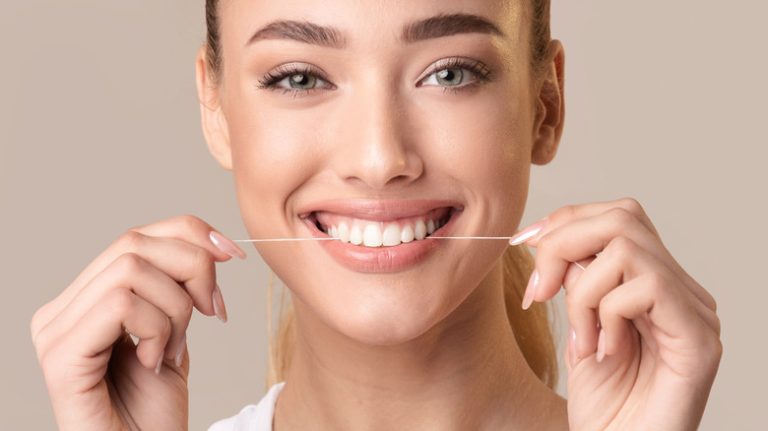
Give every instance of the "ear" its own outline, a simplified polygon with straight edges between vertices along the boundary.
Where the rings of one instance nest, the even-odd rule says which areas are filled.
[[[531,157],[532,164],[545,165],[553,160],[557,151],[562,133],[565,113],[564,94],[564,66],[565,56],[563,47],[560,41],[552,40],[548,47],[546,65],[536,97],[536,111],[533,134],[533,145]]]
[[[210,152],[223,168],[227,170],[232,170],[232,154],[227,123],[220,101],[220,87],[209,73],[207,66],[207,51],[205,46],[201,46],[198,50],[196,58],[196,84],[201,113],[202,130]]]

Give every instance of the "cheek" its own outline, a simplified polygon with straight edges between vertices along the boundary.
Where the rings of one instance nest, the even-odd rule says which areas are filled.
[[[290,226],[287,225],[286,198],[308,181],[316,170],[318,160],[312,156],[316,139],[313,128],[301,125],[310,120],[309,114],[268,109],[256,109],[250,108],[256,104],[252,101],[244,101],[240,108],[234,110],[234,117],[228,120],[232,150],[233,166],[239,203],[243,219],[252,237],[291,236]]]
[[[529,108],[525,97],[515,95],[524,93],[506,87],[496,92],[489,92],[481,97],[473,98],[471,103],[462,104],[440,116],[434,116],[430,142],[440,142],[439,149],[428,156],[443,174],[451,176],[451,183],[460,184],[468,196],[478,218],[475,228],[478,233],[511,234],[522,214],[527,198],[531,158],[532,139]],[[498,94],[510,94],[510,97],[499,98]]]

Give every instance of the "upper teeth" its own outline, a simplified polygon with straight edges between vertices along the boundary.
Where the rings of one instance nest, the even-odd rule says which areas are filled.
[[[448,216],[441,220],[421,219],[397,223],[393,222],[377,222],[366,220],[341,221],[331,226],[326,232],[332,237],[338,238],[343,242],[370,247],[393,246],[417,240],[421,240],[446,223]]]

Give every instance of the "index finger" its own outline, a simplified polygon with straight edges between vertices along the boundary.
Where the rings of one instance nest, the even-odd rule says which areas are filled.
[[[510,245],[518,245],[524,242],[532,247],[536,247],[538,240],[548,232],[577,219],[588,218],[598,215],[615,208],[622,208],[635,215],[640,222],[644,226],[657,237],[661,237],[640,203],[635,199],[630,197],[626,197],[616,200],[595,202],[581,205],[571,205],[563,206],[535,224],[525,228],[514,235],[509,241]]]

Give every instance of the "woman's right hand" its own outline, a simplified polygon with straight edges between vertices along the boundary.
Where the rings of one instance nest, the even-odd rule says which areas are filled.
[[[189,356],[186,352],[186,330],[194,307],[207,316],[215,315],[226,322],[226,312],[215,274],[215,262],[228,261],[232,256],[246,257],[241,249],[221,236],[216,238],[219,248],[208,234],[215,229],[198,218],[186,215],[128,230],[91,263],[62,293],[36,311],[31,322],[31,333],[60,430],[116,430],[139,429],[186,430],[188,425],[188,403],[187,380],[189,369]],[[129,334],[141,340],[135,345]]]

